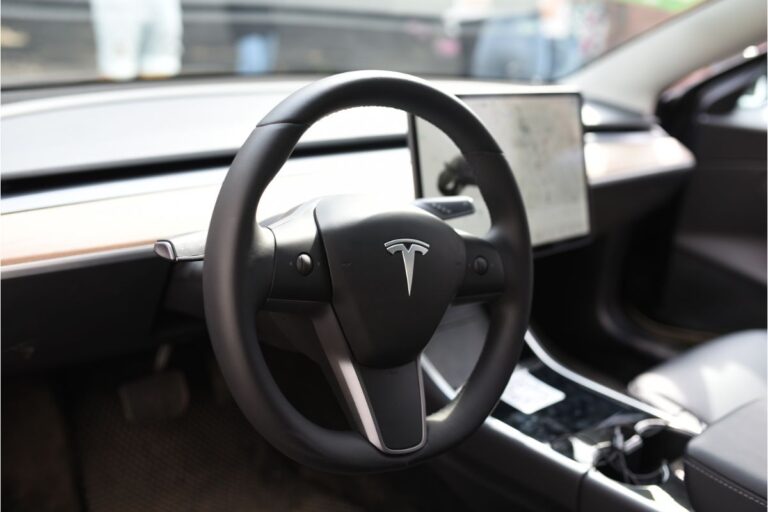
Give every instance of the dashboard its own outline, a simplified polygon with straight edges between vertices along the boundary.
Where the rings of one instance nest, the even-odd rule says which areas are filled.
[[[232,157],[262,115],[303,83],[294,80],[281,82],[208,83],[72,92],[53,97],[6,94],[0,120],[3,136],[0,163],[3,167],[0,266],[2,281],[2,344],[4,369],[39,368],[140,349],[179,329],[167,327],[168,281],[180,278],[178,270],[152,252],[155,240],[207,229],[213,205]],[[581,105],[573,92],[555,87],[518,87],[500,83],[441,81],[438,86],[465,97],[476,108],[498,110],[486,103],[497,96],[524,116],[511,123],[502,144],[508,146],[520,182],[546,184],[550,197],[534,197],[535,188],[525,191],[538,245],[535,256],[569,248],[553,241],[593,238],[636,221],[679,191],[695,161],[689,151],[650,120],[587,99]],[[430,166],[409,151],[409,119],[400,111],[361,107],[327,117],[308,132],[264,196],[257,218],[266,218],[316,196],[343,193],[369,193],[404,202],[433,193],[444,162]],[[410,138],[428,147],[418,126]],[[521,136],[521,118],[529,122],[531,133]],[[189,295],[199,294],[199,282],[189,281]],[[549,209],[561,201],[568,213],[564,214]],[[536,116],[539,109],[548,109],[552,116]],[[472,195],[471,183],[460,194]],[[543,107],[541,98],[555,102]]]
[[[39,98],[5,94],[2,115],[3,148],[0,159],[3,171],[2,244],[0,263],[6,271],[16,267],[152,245],[155,240],[206,228],[215,199],[231,158],[260,118],[276,103],[305,82],[293,81],[154,86],[132,89],[101,90]],[[304,200],[327,193],[373,193],[404,200],[415,196],[413,170],[407,145],[408,121],[406,114],[391,109],[361,108],[334,114],[312,127],[266,194],[260,218],[279,213]],[[591,192],[593,216],[596,202],[594,191],[599,188],[690,168],[694,159],[682,145],[648,120],[602,104],[586,101],[579,112],[571,105],[571,127],[578,130],[579,118],[584,128],[584,154],[587,184]],[[517,95],[525,98],[571,92],[554,87],[523,87],[491,82],[445,81],[437,85],[460,95]],[[517,158],[528,158],[526,149],[507,152]],[[592,231],[601,226],[600,218],[591,218]],[[524,163],[512,162],[513,169],[528,169]]]

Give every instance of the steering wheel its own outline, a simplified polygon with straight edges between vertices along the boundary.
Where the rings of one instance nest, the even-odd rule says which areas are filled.
[[[205,315],[215,354],[233,396],[249,421],[275,447],[298,462],[326,470],[348,472],[379,471],[403,467],[432,457],[461,442],[480,426],[496,406],[518,360],[528,322],[532,287],[532,260],[530,238],[522,199],[506,158],[484,125],[461,101],[412,76],[392,72],[366,71],[338,74],[306,86],[283,101],[258,124],[233,161],[216,201],[207,237],[203,276]],[[318,120],[337,111],[360,106],[390,107],[413,113],[443,130],[457,145],[473,171],[493,224],[484,238],[459,233],[439,218],[411,205],[397,206],[356,197],[333,197],[307,203],[281,218],[259,225],[254,218],[262,193],[289,157],[302,134]],[[351,418],[355,430],[333,431],[307,419],[287,400],[270,373],[258,341],[255,315],[266,308],[310,316],[342,402]],[[426,415],[420,356],[450,304],[459,301],[488,302],[491,324],[477,365],[455,398],[439,411]]]

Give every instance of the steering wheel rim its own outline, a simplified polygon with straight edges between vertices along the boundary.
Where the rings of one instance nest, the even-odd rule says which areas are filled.
[[[301,463],[327,470],[350,472],[396,469],[433,457],[460,442],[482,424],[498,402],[519,357],[530,311],[532,283],[532,255],[527,221],[522,199],[506,158],[484,125],[462,102],[415,77],[393,72],[368,71],[345,73],[322,79],[301,89],[280,103],[259,123],[236,156],[222,186],[213,211],[206,246],[203,281],[205,311],[209,331],[218,363],[239,407],[259,432],[280,451]],[[426,418],[425,441],[416,449],[403,453],[388,453],[376,447],[357,431],[331,431],[304,418],[285,398],[272,377],[260,349],[255,326],[255,313],[264,307],[274,288],[276,249],[274,233],[254,220],[262,193],[287,160],[302,134],[314,123],[333,112],[360,106],[390,107],[415,114],[444,131],[459,148],[470,167],[476,171],[477,184],[490,212],[492,226],[485,238],[500,255],[502,289],[490,304],[490,327],[482,353],[468,381],[448,405]]]

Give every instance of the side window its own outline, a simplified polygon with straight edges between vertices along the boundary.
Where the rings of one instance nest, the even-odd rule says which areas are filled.
[[[768,77],[764,74],[757,79],[752,86],[738,98],[736,109],[747,110],[760,109],[764,111],[768,108]]]
[[[739,97],[734,106],[733,110],[729,115],[731,122],[738,126],[750,129],[765,131],[768,123],[768,77],[764,74],[757,78],[751,86]]]

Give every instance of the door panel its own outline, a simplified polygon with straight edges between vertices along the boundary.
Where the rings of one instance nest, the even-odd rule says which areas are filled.
[[[684,193],[674,231],[671,255],[656,317],[669,325],[713,333],[719,333],[766,325],[766,124],[765,61],[762,57],[752,66],[743,66],[712,79],[690,93],[687,101],[690,120],[679,135],[697,157],[697,166]]]

